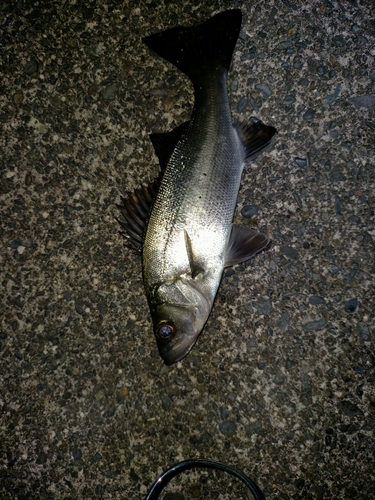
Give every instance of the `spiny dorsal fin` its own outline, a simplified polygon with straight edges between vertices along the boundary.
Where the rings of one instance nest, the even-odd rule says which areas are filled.
[[[159,186],[159,180],[155,180],[150,183],[134,190],[133,192],[129,192],[125,198],[121,196],[121,202],[123,203],[117,205],[122,215],[124,220],[117,219],[123,230],[121,234],[127,239],[131,247],[139,251],[140,251],[146,226],[154,197]]]
[[[270,250],[271,242],[267,236],[253,229],[247,228],[232,224],[232,228],[230,238],[226,250],[225,262],[224,267],[230,266],[249,260],[258,254]]]
[[[250,124],[235,123],[234,126],[243,145],[245,153],[245,161],[248,162],[256,158],[270,143],[272,138],[277,131],[274,127],[265,125],[264,123],[259,120],[251,122]]]
[[[187,121],[177,127],[170,132],[150,134],[150,138],[154,147],[155,152],[158,157],[161,169],[160,175],[155,180],[148,184],[136,189],[132,192],[127,193],[126,197],[121,197],[121,204],[117,205],[124,219],[125,220],[116,219],[122,227],[123,231],[121,234],[126,238],[133,249],[140,251],[149,216],[154,198],[159,188],[163,172],[178,142],[188,127],[190,122]]]

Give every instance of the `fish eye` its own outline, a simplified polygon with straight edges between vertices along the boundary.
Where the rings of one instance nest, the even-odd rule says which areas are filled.
[[[175,330],[174,326],[166,321],[161,321],[158,325],[155,332],[158,338],[162,340],[167,340],[174,336],[175,332]]]

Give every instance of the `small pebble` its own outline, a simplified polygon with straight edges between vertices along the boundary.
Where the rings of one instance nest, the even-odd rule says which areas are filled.
[[[375,95],[365,95],[361,96],[358,96],[350,99],[350,100],[357,109],[362,108],[366,108],[370,111],[375,111]]]
[[[360,223],[360,218],[358,216],[354,215],[353,215],[348,218],[348,219],[350,223],[356,225]]]
[[[325,303],[325,299],[319,296],[310,296],[308,300],[310,304],[315,305],[317,305]]]
[[[75,461],[76,460],[77,460],[81,458],[82,456],[82,451],[79,449],[75,449],[72,451],[72,455]]]
[[[104,487],[102,486],[104,485],[98,484],[95,489],[95,494],[99,496],[102,496],[104,492]]]
[[[293,67],[298,70],[302,69],[303,65],[303,59],[298,55],[294,57],[293,62]]]
[[[332,271],[334,274],[338,274],[340,271],[340,269],[338,268],[339,267],[333,264],[331,264],[330,267]]]
[[[32,183],[32,177],[30,173],[27,173],[25,177],[25,184],[26,186],[30,186]]]
[[[258,214],[259,210],[259,206],[255,205],[247,205],[242,208],[241,213],[245,218],[249,218]]]
[[[38,71],[39,65],[38,61],[36,59],[32,59],[25,65],[24,72],[25,74],[30,76]]]
[[[306,322],[302,325],[305,330],[308,331],[315,331],[321,329],[326,325],[327,321],[325,318],[321,318],[319,319]]]
[[[81,315],[83,315],[84,311],[83,307],[81,305],[77,304],[75,307],[76,312]]]
[[[338,83],[335,88],[334,92],[326,97],[326,103],[329,105],[333,104],[335,100],[336,100],[340,93],[342,88],[342,84]]]
[[[284,40],[280,42],[281,47],[287,49],[292,47],[292,42],[289,40]]]
[[[120,391],[121,396],[124,397],[128,396],[129,395],[129,391],[127,387],[125,386],[123,386]]]
[[[278,13],[278,11],[277,7],[273,6],[275,7],[272,7],[268,20],[268,22],[272,22]]]
[[[269,177],[268,180],[269,182],[273,184],[274,183],[275,183],[281,179],[283,177],[277,176],[271,176],[273,177]]]
[[[337,408],[345,415],[350,417],[361,416],[363,415],[363,413],[358,407],[358,406],[349,401],[345,400],[342,400],[344,401],[340,401],[337,405]]]
[[[312,120],[314,116],[314,113],[312,109],[310,107],[303,115],[303,120],[308,121]]]
[[[367,324],[363,322],[359,322],[356,326],[356,331],[362,339],[364,341],[370,341],[370,332],[369,328]]]
[[[295,102],[296,100],[296,99],[293,95],[290,95],[286,96],[283,102],[283,103],[285,106],[289,106]]]
[[[281,316],[275,320],[275,325],[279,330],[284,331],[286,330],[290,322],[290,316],[288,312],[283,312]]]
[[[92,458],[92,462],[98,462],[103,459],[102,458],[102,457],[100,453],[98,452],[96,452]]]
[[[242,113],[246,108],[248,104],[248,98],[249,97],[245,96],[241,98],[237,105],[237,112]]]
[[[13,96],[13,103],[17,106],[21,104],[22,104],[24,97],[22,92],[16,92]]]
[[[236,424],[232,421],[224,421],[226,422],[221,422],[219,425],[219,429],[221,433],[225,435],[233,433],[236,431]]]
[[[281,246],[280,249],[283,254],[290,259],[297,260],[299,257],[298,251],[295,249],[289,246]]]
[[[229,417],[229,413],[227,409],[223,407],[221,407],[220,410],[220,416],[222,420],[224,420],[228,418]]]
[[[344,308],[345,312],[349,313],[353,313],[356,311],[358,303],[358,299],[356,298],[350,298],[346,303]]]
[[[255,111],[259,111],[259,110],[261,107],[261,103],[259,103],[253,99],[251,96],[249,100],[249,101],[251,105]]]
[[[111,404],[107,407],[106,412],[106,416],[111,417],[115,415],[117,407],[113,404]]]
[[[273,382],[277,385],[283,385],[285,382],[286,378],[284,374],[282,373],[278,373],[273,380]]]
[[[375,401],[370,401],[368,405],[368,410],[369,414],[372,414],[370,415],[375,416]]]
[[[303,168],[307,166],[307,160],[305,159],[299,158],[295,158],[295,161],[300,168]]]
[[[346,177],[339,171],[335,169],[330,176],[330,180],[333,182],[342,182],[346,180]]]
[[[365,46],[368,42],[368,40],[365,36],[361,35],[358,35],[357,39],[355,40],[358,46],[361,47]]]
[[[271,96],[272,94],[272,92],[269,86],[265,83],[263,83],[255,85],[255,89],[265,98],[267,98]]]
[[[271,313],[272,307],[272,303],[270,298],[266,297],[259,297],[253,304],[257,311],[259,315],[268,315]]]
[[[167,411],[171,408],[172,404],[172,401],[167,395],[163,395],[161,399],[162,406],[165,411]]]
[[[239,84],[237,79],[234,79],[232,82],[231,86],[231,90],[232,92],[236,92],[238,90]]]
[[[22,241],[17,239],[16,239],[12,241],[10,246],[11,246],[12,249],[16,250],[20,247],[24,247],[24,245]]]
[[[334,205],[334,209],[336,214],[339,215],[341,214],[341,202],[339,197],[337,196],[336,195]]]
[[[183,494],[178,492],[168,492],[170,493],[166,493],[166,494],[163,498],[163,500],[185,500],[185,498]]]
[[[292,359],[287,358],[286,364],[285,366],[288,371],[296,365],[296,361]]]
[[[332,44],[337,47],[345,47],[346,43],[345,37],[342,35],[337,35],[332,38]]]
[[[358,366],[353,366],[353,370],[357,373],[361,374],[362,375],[366,375],[366,369],[362,367]]]
[[[101,93],[103,99],[108,100],[114,100],[116,96],[116,93],[119,87],[119,84],[115,83],[110,83]]]
[[[297,194],[299,193],[293,192],[293,196],[296,202],[300,209],[301,207],[302,209],[302,201],[299,195]]]
[[[71,301],[72,300],[72,296],[70,292],[68,291],[63,291],[62,294],[64,299],[68,301]]]

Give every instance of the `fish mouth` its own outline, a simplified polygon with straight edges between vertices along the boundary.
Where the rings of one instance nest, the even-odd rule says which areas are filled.
[[[199,331],[194,339],[190,339],[185,336],[177,340],[177,342],[170,345],[163,344],[163,341],[158,340],[157,342],[160,355],[166,365],[169,366],[185,358],[189,353],[195,344],[200,332]]]
[[[182,360],[183,359],[188,355],[195,343],[194,341],[194,343],[181,353],[180,353],[176,351],[163,354],[159,351],[165,365],[170,366],[175,363]]]

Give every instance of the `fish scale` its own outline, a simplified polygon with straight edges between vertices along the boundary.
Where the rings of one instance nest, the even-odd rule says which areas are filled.
[[[195,239],[198,252],[207,269],[214,269],[215,274],[221,273],[224,255],[218,255],[216,250],[218,246],[223,249],[229,236],[244,160],[238,138],[233,128],[229,110],[229,104],[225,90],[225,81],[221,81],[219,87],[210,89],[213,97],[211,106],[205,105],[203,110],[199,104],[205,102],[205,96],[197,101],[190,127],[185,138],[177,146],[166,169],[148,224],[143,253],[145,285],[151,288],[162,280],[168,280],[179,274],[189,273],[190,269],[183,240],[183,231],[186,230],[190,237]],[[217,275],[212,280],[216,285],[207,291],[213,297],[216,293],[218,282]],[[225,134],[226,146],[224,152],[218,139]],[[214,232],[210,239],[201,242],[203,235]],[[237,157],[237,161],[233,161],[233,157]],[[207,175],[203,176],[203,170]]]

